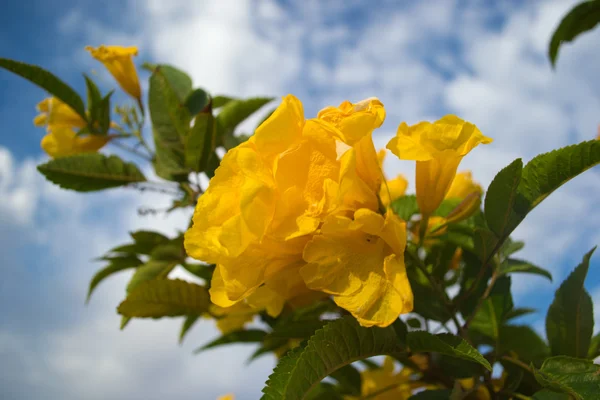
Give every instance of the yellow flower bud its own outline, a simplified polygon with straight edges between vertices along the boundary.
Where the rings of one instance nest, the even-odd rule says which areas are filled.
[[[423,122],[409,127],[405,122],[399,126],[396,136],[388,143],[387,148],[402,160],[416,160],[416,188],[417,200],[422,214],[427,216],[432,214],[444,199],[453,181],[462,158],[478,145],[489,143],[493,140],[483,135],[476,126],[453,115],[448,115],[433,123]]]
[[[137,56],[138,52],[137,47],[108,46],[102,45],[96,48],[87,45],[85,49],[89,51],[93,58],[103,63],[107,69],[119,84],[124,91],[136,99],[141,99],[141,92],[139,80],[133,60],[133,56]]]
[[[42,138],[41,145],[42,149],[50,156],[54,158],[67,156],[84,153],[90,153],[97,152],[113,138],[113,136],[88,135],[83,137],[77,136],[75,131],[71,128],[59,127],[54,127],[48,130],[47,135]]]

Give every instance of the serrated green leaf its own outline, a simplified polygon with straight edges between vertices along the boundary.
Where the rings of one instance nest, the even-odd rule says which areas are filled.
[[[159,278],[165,278],[175,266],[177,263],[171,261],[149,260],[148,262],[138,267],[128,284],[126,290],[128,294],[130,293],[141,284],[147,281]]]
[[[554,300],[549,309],[546,318],[546,333],[550,344],[552,355],[563,355],[582,358],[587,356],[593,332],[594,320],[592,299],[589,294],[585,291],[584,282],[588,272],[590,259],[595,249],[595,247],[585,255],[582,261],[562,284],[556,292]]]
[[[188,170],[185,165],[184,141],[190,129],[191,116],[184,102],[192,90],[192,82],[188,75],[170,66],[162,65],[156,68],[150,78],[149,95],[148,103],[153,130],[156,152],[155,165],[157,174],[164,179],[179,181],[187,179]]]
[[[518,259],[508,259],[501,264],[498,271],[500,275],[506,275],[512,273],[524,273],[535,274],[543,276],[547,278],[552,282],[552,277],[551,273],[544,269],[536,266],[526,261]]]
[[[362,382],[360,372],[350,364],[338,369],[329,375],[338,382],[340,387],[340,392],[344,394],[353,395],[357,396],[361,394],[361,386]]]
[[[269,378],[263,391],[263,400],[287,400],[304,399],[314,386],[318,384],[321,380],[336,370],[357,360],[377,355],[392,354],[404,351],[398,345],[396,334],[392,327],[382,328],[362,328],[353,317],[344,317],[330,323],[310,338],[305,347],[293,350],[283,357]]]
[[[503,238],[508,227],[514,225],[518,217],[514,213],[513,207],[517,197],[517,192],[523,167],[522,159],[517,159],[500,171],[494,178],[487,189],[484,204],[484,213],[489,229],[499,238]]]
[[[197,321],[200,317],[199,315],[190,315],[185,317],[180,333],[179,338],[179,343],[182,344],[186,335],[192,327]]]
[[[502,277],[497,280],[491,291],[489,296],[485,299],[472,321],[470,328],[483,334],[497,342],[500,337],[500,331],[502,326],[506,320],[507,315],[513,307],[513,303],[512,296],[510,291],[511,283],[510,277]]]
[[[267,334],[265,331],[257,329],[249,329],[247,330],[239,330],[227,333],[220,337],[194,350],[194,354],[197,354],[208,349],[230,344],[237,343],[258,343],[263,341]]]
[[[207,167],[210,155],[214,152],[216,145],[216,127],[215,120],[210,109],[208,111],[197,114],[195,118],[193,127],[190,129],[185,141],[185,163],[187,167],[196,172],[203,172]]]
[[[408,346],[412,352],[434,352],[474,362],[480,364],[491,371],[492,369],[488,361],[474,348],[461,338],[447,333],[439,334],[435,335],[425,331],[414,331],[407,334],[407,342]]]
[[[106,156],[99,153],[93,153],[91,154],[82,154],[64,157],[56,158],[38,166],[38,170],[50,181],[65,189],[69,189],[81,192],[95,191],[127,185],[133,183],[146,181],[144,176],[136,165],[124,161],[116,155]]]
[[[153,318],[179,316],[186,316],[192,314],[201,314],[207,311],[210,302],[208,292],[204,287],[193,283],[181,280],[158,279],[140,283],[127,297],[118,307],[118,312],[123,315],[130,318],[134,317],[141,318]]]
[[[48,92],[69,106],[86,121],[87,119],[83,101],[79,95],[69,86],[53,74],[38,66],[28,64],[5,58],[0,58],[0,67],[20,76],[35,84]]]
[[[205,110],[209,106],[210,102],[210,97],[207,92],[202,89],[195,89],[190,92],[185,100],[184,104],[188,111],[191,116],[195,115]]]
[[[588,0],[582,2],[571,9],[563,18],[554,32],[549,45],[548,54],[552,65],[554,68],[557,58],[559,49],[562,43],[571,41],[581,34],[591,30],[600,22],[600,0]]]
[[[391,207],[398,217],[405,221],[409,221],[412,216],[419,213],[419,208],[416,199],[416,195],[406,195],[408,196],[403,196],[395,200],[391,203]]]
[[[588,360],[574,358],[563,356],[559,356],[546,359],[539,370],[533,369],[535,377],[539,384],[546,388],[556,392],[568,394],[577,400],[584,400],[597,398],[600,391],[600,366]]]
[[[111,262],[107,266],[97,272],[93,277],[90,283],[86,300],[86,303],[89,302],[92,293],[98,284],[103,281],[107,277],[116,273],[127,269],[139,267],[143,263],[138,257],[131,255],[126,255],[124,256],[112,257],[107,260]]]

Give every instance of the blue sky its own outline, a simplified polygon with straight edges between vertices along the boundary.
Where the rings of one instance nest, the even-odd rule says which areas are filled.
[[[595,137],[600,120],[600,81],[596,78],[600,60],[599,31],[582,36],[575,44],[562,47],[556,70],[552,71],[545,55],[550,33],[573,1],[505,2],[436,0],[419,2],[308,1],[292,2],[226,0],[217,2],[116,1],[94,2],[9,1],[0,17],[0,56],[43,65],[83,91],[81,72],[97,71],[96,78],[107,91],[114,85],[110,78],[83,50],[84,45],[114,44],[137,45],[140,49],[139,61],[168,62],[189,72],[195,85],[213,92],[242,96],[295,94],[304,101],[307,117],[326,105],[373,96],[381,98],[388,112],[387,121],[375,136],[376,145],[383,148],[399,123],[433,119],[452,112],[475,123],[496,142],[477,149],[466,157],[461,168],[473,170],[474,177],[486,187],[497,171],[519,156],[526,160],[542,152]],[[47,158],[38,147],[43,131],[32,126],[36,103],[44,97],[44,92],[0,70],[0,249],[3,255],[0,304],[0,397],[14,399],[144,398],[212,399],[225,392],[235,392],[242,399],[255,399],[275,361],[266,357],[249,367],[243,365],[251,349],[242,346],[193,356],[191,350],[218,334],[209,322],[196,326],[183,346],[176,345],[179,321],[134,321],[124,332],[119,331],[115,307],[122,298],[127,274],[101,284],[88,307],[83,306],[88,281],[100,265],[90,260],[125,239],[127,231],[151,226],[169,233],[186,228],[188,213],[175,213],[169,217],[138,217],[138,206],[167,204],[168,197],[122,190],[83,195],[59,190],[39,177],[34,166]],[[516,275],[512,281],[517,305],[539,308],[533,323],[543,333],[543,318],[557,286],[592,246],[600,243],[600,170],[596,168],[573,180],[542,203],[514,234],[528,244],[519,255],[553,272],[554,283],[534,276]],[[594,257],[587,286],[597,305],[600,301],[600,255]],[[412,164],[388,158],[387,173],[415,174]]]

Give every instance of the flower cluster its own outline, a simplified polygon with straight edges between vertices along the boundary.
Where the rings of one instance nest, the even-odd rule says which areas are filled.
[[[34,119],[34,126],[46,127],[47,133],[41,141],[41,147],[50,157],[57,158],[83,153],[89,153],[96,152],[113,139],[115,135],[99,134],[85,130],[88,126],[88,121],[69,106],[57,98],[51,96],[41,101],[37,106],[39,113]],[[132,57],[137,54],[137,48],[133,47],[107,46],[101,46],[96,49],[89,47],[85,47],[91,53],[93,57],[102,62],[125,91],[140,102],[141,94],[139,81]],[[111,123],[111,127],[115,127],[115,123]]]
[[[400,314],[412,311],[413,297],[404,264],[404,252],[407,237],[406,226],[387,206],[405,191],[407,183],[403,176],[387,181],[382,171],[383,152],[377,153],[372,140],[373,131],[384,122],[385,112],[381,102],[373,97],[357,103],[344,102],[338,107],[328,107],[320,111],[316,118],[305,120],[301,102],[289,94],[269,119],[263,123],[249,140],[226,153],[207,190],[200,198],[195,210],[192,227],[185,234],[186,253],[194,258],[217,265],[211,284],[211,301],[220,307],[227,308],[251,298],[257,290],[266,287],[276,295],[269,297],[277,311],[285,301],[293,306],[305,304],[319,297],[331,295],[336,304],[351,313],[364,326],[389,326]],[[466,190],[457,179],[457,187],[450,191],[458,165],[463,156],[480,143],[491,142],[475,126],[454,116],[447,116],[433,124],[423,123],[410,127],[403,123],[387,147],[400,158],[417,160],[417,199],[425,220],[448,194],[462,198]],[[476,202],[470,201],[462,209],[469,211]]]

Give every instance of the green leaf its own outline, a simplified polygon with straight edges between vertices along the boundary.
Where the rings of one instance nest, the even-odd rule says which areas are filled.
[[[183,246],[177,243],[167,243],[165,244],[159,244],[153,248],[150,254],[151,259],[155,260],[172,261],[176,262],[181,263],[185,261],[186,255]]]
[[[584,288],[584,283],[589,267],[590,259],[595,249],[595,247],[585,255],[582,261],[562,284],[556,292],[554,300],[549,309],[546,318],[546,333],[550,344],[552,355],[563,355],[582,358],[587,356],[593,332],[594,320],[592,299]]]
[[[487,287],[487,283],[491,276],[491,268],[486,268],[482,271],[480,270],[484,267],[476,255],[468,252],[463,252],[462,258],[465,264],[461,278],[460,289],[458,299],[462,299],[459,304],[460,312],[464,315],[471,315],[474,311],[480,299]],[[481,279],[477,279],[481,273],[482,274]]]
[[[89,117],[89,124],[94,127],[95,122],[99,120],[99,114],[98,110],[102,100],[102,96],[100,91],[95,83],[85,74],[84,75],[87,91],[87,102]]]
[[[510,277],[502,277],[497,280],[491,291],[489,296],[483,301],[482,305],[474,317],[470,326],[470,328],[477,331],[496,341],[499,339],[501,326],[504,324],[507,315],[513,307],[513,300],[510,292],[511,282]]]
[[[177,263],[169,261],[149,260],[148,262],[138,267],[128,284],[126,289],[127,293],[130,293],[141,284],[147,281],[159,278],[166,278],[167,276]]]
[[[422,328],[421,321],[420,319],[416,318],[409,318],[406,322],[408,326],[414,329],[420,329]]]
[[[291,400],[304,399],[314,386],[318,384],[321,380],[338,369],[355,361],[377,355],[392,354],[403,351],[398,345],[395,331],[392,327],[382,328],[362,328],[353,317],[345,317],[330,323],[311,337],[305,347],[300,347],[291,351],[281,359],[274,371],[270,376],[263,391],[263,400]]]
[[[528,326],[505,325],[500,328],[500,340],[498,346],[498,350],[499,354],[508,353],[512,351],[517,353],[520,360],[537,363],[549,355],[549,347],[539,335]]]
[[[157,174],[164,179],[178,181],[187,179],[188,170],[185,165],[184,141],[190,129],[191,115],[184,103],[186,99],[192,90],[192,83],[190,78],[184,73],[170,66],[162,65],[156,68],[150,78],[149,95],[148,102],[153,129],[156,152],[155,166]]]
[[[216,169],[220,166],[220,162],[221,160],[214,150],[210,155],[208,159],[206,168],[204,172],[210,180],[215,174]]]
[[[313,390],[307,395],[306,400],[345,400],[341,393],[338,392],[335,386],[329,383],[325,382],[321,382],[313,388]]]
[[[224,105],[216,118],[217,129],[217,133],[219,140],[223,141],[224,138],[232,136],[236,127],[247,118],[265,105],[273,100],[273,98],[264,98],[259,97],[241,100],[233,100]]]
[[[507,321],[516,318],[533,313],[537,312],[537,310],[532,308],[514,308],[509,312],[507,313],[506,318]]]
[[[484,207],[484,211],[487,224],[489,228],[496,236],[500,238],[504,237],[509,226],[514,225],[517,218],[513,210],[517,195],[517,191],[521,177],[523,164],[521,159],[517,159],[499,172],[492,181],[489,186],[486,193]]]
[[[505,241],[500,249],[500,253],[504,259],[515,253],[521,250],[524,246],[524,242],[520,241],[513,241],[509,236]]]
[[[550,390],[545,389],[535,393],[531,398],[533,400],[570,400],[572,399],[568,394],[554,392]]]
[[[110,99],[114,91],[111,91],[104,97],[101,100],[98,107],[97,114],[100,132],[106,135],[110,127],[110,110],[111,108],[110,103]]]
[[[540,275],[545,277],[552,281],[552,277],[551,273],[544,269],[536,266],[526,261],[518,259],[509,259],[501,264],[498,271],[500,275],[506,275],[512,273],[527,273]]]
[[[338,382],[340,386],[340,391],[344,394],[359,396],[361,393],[361,384],[362,384],[360,372],[350,364],[343,367],[333,372],[330,376]]]
[[[185,318],[185,319],[182,325],[182,326],[179,337],[179,343],[182,344],[185,337],[191,328],[197,321],[200,317],[199,315],[190,315]]]
[[[236,343],[258,343],[263,341],[267,334],[265,331],[257,329],[251,329],[247,330],[239,330],[227,333],[220,337],[195,350],[193,354],[197,354],[205,350],[220,346],[225,345]]]
[[[140,231],[130,232],[130,235],[133,239],[135,243],[135,252],[141,254],[145,254],[150,255],[155,248],[159,245],[167,243],[169,240],[169,238],[158,232],[154,231],[142,230],[138,230]]]
[[[419,208],[416,199],[416,195],[406,195],[408,196],[403,196],[395,200],[391,203],[391,208],[401,219],[405,221],[409,221],[412,216],[419,213]]]
[[[118,312],[123,315],[130,318],[134,317],[143,318],[154,318],[178,316],[185,316],[193,314],[201,314],[207,311],[210,304],[209,295],[205,287],[189,282],[182,280],[157,279],[145,282],[137,286],[118,307]]]
[[[589,349],[587,358],[591,359],[595,359],[596,357],[600,356],[600,333],[594,336],[591,341]]]
[[[50,181],[65,189],[69,189],[81,192],[95,191],[127,185],[133,183],[146,181],[144,176],[135,164],[124,162],[120,157],[114,155],[108,156],[98,153],[82,154],[65,157],[56,158],[38,166],[38,170]]]
[[[582,2],[570,10],[568,14],[564,16],[556,30],[554,32],[551,40],[549,46],[548,54],[552,65],[554,68],[557,58],[559,49],[563,42],[569,42],[575,39],[578,35],[591,30],[600,22],[600,0],[589,0]]]
[[[219,108],[224,106],[230,102],[236,100],[235,98],[230,97],[226,96],[218,95],[214,97],[213,96],[212,103],[214,109]]]
[[[120,256],[109,258],[110,263],[104,268],[98,271],[93,277],[90,283],[86,300],[86,303],[88,303],[93,292],[97,285],[109,276],[113,274],[127,269],[139,267],[142,263],[137,256],[129,255],[123,255],[125,256]]]
[[[474,233],[473,240],[475,252],[481,261],[480,266],[483,268],[491,258],[494,254],[497,248],[499,241],[494,233],[484,228],[475,228]]]
[[[596,398],[600,392],[600,365],[596,365],[592,361],[562,356],[547,358],[540,369],[533,369],[535,377],[539,384],[546,388],[556,392],[568,394],[577,400],[592,399]]]
[[[448,389],[440,389],[438,390],[426,390],[418,393],[410,397],[409,400],[446,400],[450,398],[452,391]]]
[[[210,97],[207,92],[202,89],[194,89],[187,97],[184,104],[188,111],[190,115],[195,115],[205,110],[210,103]]]
[[[425,331],[414,331],[407,334],[407,344],[411,351],[415,353],[422,352],[434,352],[469,361],[475,362],[480,364],[490,371],[492,370],[489,363],[479,352],[460,337],[446,333],[435,335]]]
[[[273,330],[269,335],[269,337],[289,338],[307,338],[313,335],[317,330],[322,328],[329,321],[323,321],[316,319],[301,320],[295,321],[283,321],[274,326]]]
[[[207,283],[211,283],[213,273],[216,265],[198,264],[182,263],[182,265],[187,271],[196,276],[202,279]]]
[[[51,73],[38,66],[24,63],[4,58],[0,58],[0,67],[1,67],[26,79],[40,87],[69,106],[86,121],[87,118],[83,101],[79,95],[69,86],[57,77]]]
[[[194,125],[187,135],[185,142],[185,163],[187,167],[196,172],[203,172],[207,167],[211,155],[215,149],[216,145],[216,127],[215,120],[210,109],[208,111],[197,114],[194,121]]]

